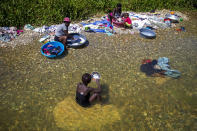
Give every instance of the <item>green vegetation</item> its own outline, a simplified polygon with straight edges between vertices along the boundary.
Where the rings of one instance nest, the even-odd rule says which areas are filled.
[[[101,13],[114,8],[118,2],[122,3],[123,7],[122,6],[123,10],[144,11],[149,11],[153,9],[162,9],[181,10],[185,9],[189,10],[196,9],[197,5],[197,0],[1,0],[0,5],[0,26],[22,26],[28,23],[35,25],[39,25],[57,23],[61,22],[64,17],[67,16],[73,20],[77,20],[87,18],[87,17],[97,13]]]

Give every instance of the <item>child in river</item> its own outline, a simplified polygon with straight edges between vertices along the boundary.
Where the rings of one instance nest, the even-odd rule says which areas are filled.
[[[90,74],[86,73],[84,75],[83,73],[82,79],[82,83],[78,83],[76,93],[76,102],[83,107],[87,107],[91,105],[92,102],[96,100],[96,99],[101,100],[101,95],[100,97],[101,89],[100,83],[99,79],[96,79],[96,82],[98,87],[96,88],[87,87],[89,86],[87,85],[91,82],[92,76]]]

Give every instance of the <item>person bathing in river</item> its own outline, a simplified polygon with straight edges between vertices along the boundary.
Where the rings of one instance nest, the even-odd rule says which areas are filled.
[[[98,86],[99,87],[95,88],[88,87],[88,85],[91,81],[92,77],[90,74],[86,73],[84,74],[83,74],[82,78],[82,83],[80,82],[79,84],[78,82],[76,93],[76,101],[79,105],[83,107],[87,107],[91,105],[91,103],[97,99],[97,100],[101,100],[101,95],[100,97],[101,89],[100,83],[99,79],[96,79],[96,82]]]
[[[55,32],[55,36],[54,40],[57,41],[58,41],[64,44],[65,48],[67,44],[67,39],[69,36],[68,32],[68,28],[71,22],[69,17],[65,17],[62,24],[58,25],[58,26]]]

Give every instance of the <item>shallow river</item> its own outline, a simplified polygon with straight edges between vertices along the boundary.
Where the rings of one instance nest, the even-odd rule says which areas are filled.
[[[13,49],[9,48],[0,48],[0,130],[25,130],[45,130],[49,131],[64,130],[101,130],[105,131],[116,130],[128,131],[129,130],[197,130],[197,35],[197,21],[196,12],[194,12],[190,20],[177,24],[177,28],[184,25],[186,32],[176,32],[174,28],[170,29],[156,31],[157,35],[156,39],[148,40],[140,37],[139,34],[118,35],[110,36],[99,34],[85,34],[89,42],[89,46],[81,49],[69,49],[62,58],[56,59],[49,59],[41,55],[40,50],[41,44],[37,41],[25,46],[19,46]],[[96,71],[101,74],[101,83],[103,90],[103,99],[102,103],[96,103],[89,109],[84,109],[75,104],[74,100],[77,83],[81,81],[82,73],[90,72]],[[177,69],[182,73],[179,79],[168,78],[158,78],[148,77],[140,71],[141,60],[147,58],[156,59],[160,57],[168,57],[170,60],[170,65],[172,69]],[[96,88],[95,81],[89,85]]]

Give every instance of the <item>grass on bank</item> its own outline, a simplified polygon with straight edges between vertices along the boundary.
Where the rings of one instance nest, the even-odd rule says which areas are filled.
[[[1,0],[0,5],[0,26],[17,26],[19,27],[29,23],[33,25],[44,25],[55,23],[60,23],[65,16],[69,17],[73,20],[80,20],[88,17],[95,14],[107,12],[109,9],[113,9],[117,3],[122,3],[123,10],[142,11],[149,11],[153,9],[159,9],[182,10],[190,10],[197,9],[197,0],[142,0]]]

